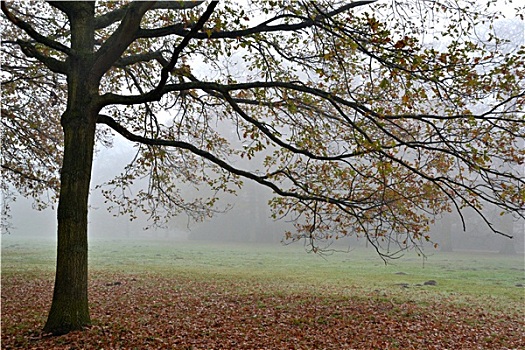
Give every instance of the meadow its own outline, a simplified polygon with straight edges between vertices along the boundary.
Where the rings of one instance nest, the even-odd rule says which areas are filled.
[[[84,331],[53,338],[41,333],[52,295],[55,252],[55,242],[41,239],[25,239],[13,236],[2,236],[2,349],[47,349],[314,349],[525,349],[525,276],[523,255],[505,256],[494,253],[463,252],[441,253],[429,250],[426,259],[411,253],[386,265],[372,249],[362,248],[323,256],[307,253],[300,244],[284,246],[278,245],[223,244],[167,240],[90,240],[90,310],[93,324]]]

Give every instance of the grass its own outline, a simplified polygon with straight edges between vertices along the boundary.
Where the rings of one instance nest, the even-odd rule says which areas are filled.
[[[170,348],[246,348],[279,348],[294,343],[297,348],[415,349],[420,348],[514,348],[524,345],[525,289],[516,285],[525,285],[524,257],[462,252],[431,254],[426,261],[413,254],[385,265],[372,249],[359,248],[347,253],[336,253],[325,257],[306,253],[302,246],[223,244],[161,240],[138,240],[134,241],[90,240],[90,299],[94,325],[84,333],[49,340],[38,334],[50,303],[56,249],[54,241],[2,236],[2,342],[7,348],[73,348],[79,344],[86,348],[124,348]],[[333,334],[333,345],[322,334]],[[436,285],[423,285],[428,280],[436,280]],[[363,328],[372,333],[362,335]]]
[[[442,253],[429,256],[426,261],[416,256],[408,256],[385,265],[372,249],[359,249],[346,253],[338,253],[325,257],[306,253],[300,244],[295,246],[232,244],[207,244],[192,242],[149,241],[137,242],[95,242],[91,244],[90,265],[92,270],[109,270],[138,273],[142,271],[153,272],[163,275],[179,272],[207,279],[211,278],[221,280],[240,279],[255,280],[278,286],[283,284],[292,289],[311,288],[344,292],[349,288],[365,291],[386,291],[400,297],[405,296],[426,298],[452,296],[459,300],[463,297],[467,299],[478,298],[483,300],[495,298],[501,306],[512,304],[524,305],[524,289],[515,286],[525,283],[523,255],[505,256],[497,254],[465,253]],[[425,281],[436,280],[436,286],[423,286]],[[409,284],[405,289],[402,284]]]
[[[525,268],[523,255],[508,256],[474,252],[434,253],[425,260],[417,256],[409,255],[385,265],[372,249],[361,248],[345,253],[336,253],[325,257],[306,253],[301,245],[273,245],[225,244],[162,240],[139,240],[135,241],[115,240],[94,240],[90,242],[89,263],[91,272],[110,272],[128,274],[153,273],[162,276],[177,274],[190,275],[194,278],[211,279],[227,281],[234,279],[258,281],[273,286],[285,285],[287,290],[319,289],[342,293],[371,292],[388,293],[393,297],[404,299],[408,298],[423,302],[428,299],[445,298],[460,302],[491,302],[492,306],[502,307],[523,308],[525,303],[525,289],[515,285],[525,285]],[[35,239],[28,240],[4,235],[2,242],[2,274],[18,273],[39,274],[54,271],[55,242]],[[424,286],[425,281],[436,280],[436,286]]]

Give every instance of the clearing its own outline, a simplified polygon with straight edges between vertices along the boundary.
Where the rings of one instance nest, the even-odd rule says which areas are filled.
[[[307,253],[299,246],[225,244],[167,241],[92,241],[90,251],[90,308],[93,325],[85,330],[58,337],[49,337],[41,333],[52,295],[55,242],[4,236],[2,242],[2,349],[347,349],[525,349],[525,300],[523,255],[513,256],[473,253],[436,253],[424,262],[418,256],[409,256],[385,266],[371,249],[357,249],[349,253],[321,257]]]

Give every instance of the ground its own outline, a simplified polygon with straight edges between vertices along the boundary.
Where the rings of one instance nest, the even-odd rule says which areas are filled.
[[[167,248],[165,243],[154,245],[144,243],[120,245],[94,244],[92,250],[89,295],[93,324],[84,331],[57,337],[50,337],[40,332],[51,300],[53,280],[52,251],[20,245],[16,246],[3,244],[2,269],[2,349],[251,349],[525,349],[524,289],[516,286],[524,274],[517,264],[523,256],[506,259],[495,256],[485,261],[478,255],[458,255],[471,263],[460,265],[451,264],[450,259],[439,258],[437,263],[424,268],[418,263],[383,267],[365,252],[319,259],[295,248],[283,247],[276,253],[267,249],[222,246],[176,245]],[[498,269],[487,275],[471,266],[482,267]],[[435,280],[437,285],[423,285],[428,280]]]

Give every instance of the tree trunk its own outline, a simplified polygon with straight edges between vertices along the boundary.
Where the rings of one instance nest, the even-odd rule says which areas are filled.
[[[88,236],[87,232],[88,202],[93,154],[95,124],[90,125],[76,121],[64,125],[64,156],[61,175],[61,186],[58,210],[58,241],[56,275],[52,305],[44,331],[55,334],[64,334],[74,330],[79,330],[90,323],[87,288],[88,284]]]
[[[93,64],[94,36],[94,2],[64,2],[61,6],[67,13],[70,21],[72,54],[68,58],[69,69],[67,78],[68,90],[67,108],[61,119],[64,136],[64,151],[61,172],[61,184],[58,208],[57,259],[55,283],[52,303],[48,318],[43,330],[48,333],[64,334],[74,330],[79,330],[90,323],[88,303],[88,203],[95,137],[96,121],[99,110],[97,106],[98,88],[99,81],[91,76]]]

